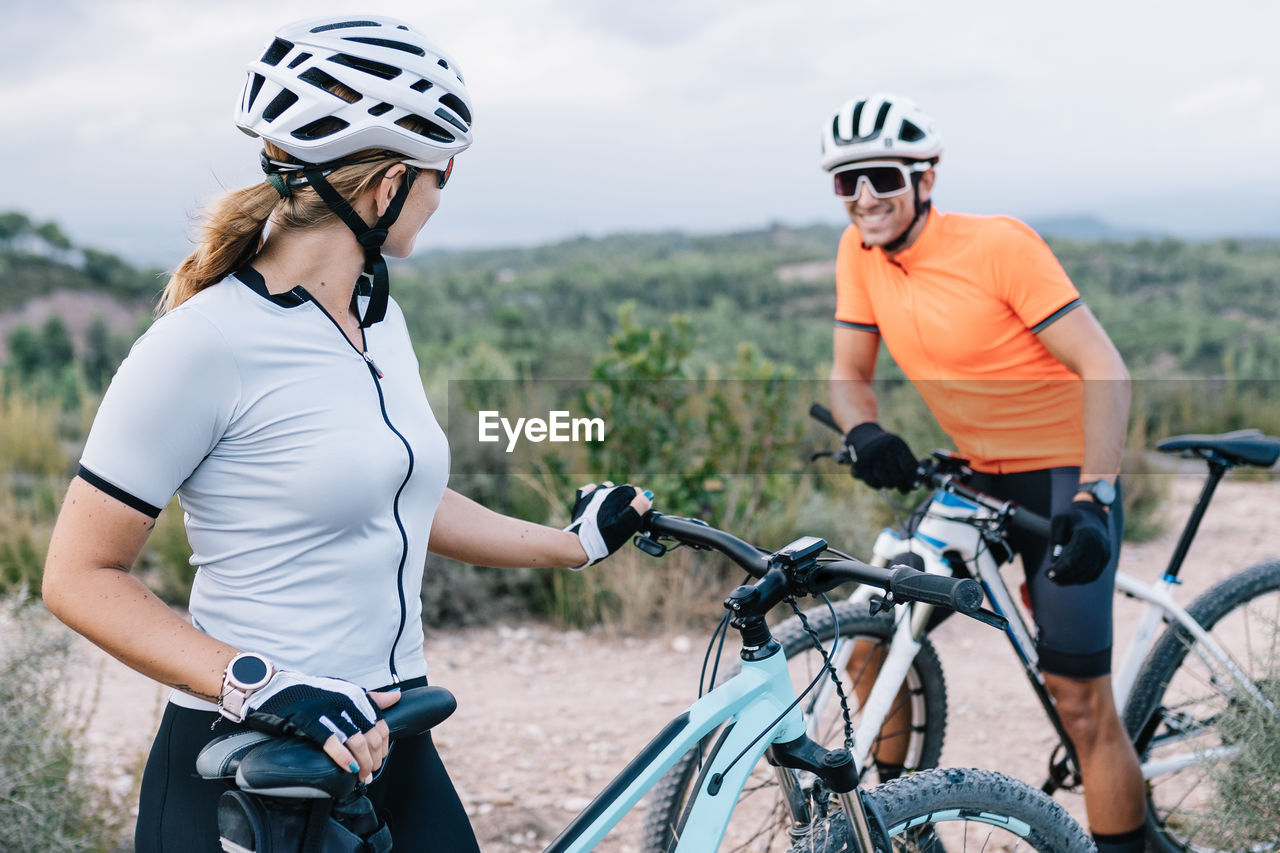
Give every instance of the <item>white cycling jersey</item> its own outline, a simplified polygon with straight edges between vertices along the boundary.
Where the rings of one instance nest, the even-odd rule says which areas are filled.
[[[431,524],[447,483],[449,460],[447,442],[426,398],[402,313],[393,301],[383,321],[365,330],[367,361],[304,289],[269,296],[261,277],[250,267],[196,295],[161,318],[135,343],[104,396],[81,460],[82,479],[153,517],[178,493],[197,570],[189,607],[197,628],[240,649],[264,654],[282,668],[347,679],[368,688],[426,675],[419,594]],[[176,692],[172,700],[187,707],[212,708],[210,704]]]

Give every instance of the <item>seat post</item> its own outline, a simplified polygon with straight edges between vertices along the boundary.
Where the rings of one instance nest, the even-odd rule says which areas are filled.
[[[1229,468],[1234,466],[1227,463],[1215,454],[1210,454],[1207,459],[1209,467],[1209,473],[1203,486],[1199,498],[1190,515],[1166,570],[1164,580],[1176,580],[1178,574],[1217,486]]]

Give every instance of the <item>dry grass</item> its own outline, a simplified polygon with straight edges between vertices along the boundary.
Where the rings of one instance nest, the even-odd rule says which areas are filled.
[[[86,770],[76,745],[83,735],[84,709],[73,706],[67,698],[69,634],[52,626],[42,612],[20,595],[0,599],[0,673],[6,685],[0,697],[0,791],[0,847],[29,853],[86,853],[112,850],[127,809],[123,802],[98,786]]]

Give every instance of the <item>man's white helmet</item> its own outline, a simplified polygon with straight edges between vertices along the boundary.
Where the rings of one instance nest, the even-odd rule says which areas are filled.
[[[878,93],[862,98],[855,98],[844,103],[824,125],[822,133],[821,167],[828,171],[850,163],[872,159],[936,160],[943,153],[942,138],[933,119],[909,99],[895,95]]]
[[[279,29],[259,60],[251,61],[235,121],[246,134],[268,140],[304,163],[324,163],[370,149],[386,149],[404,155],[413,166],[442,170],[451,158],[472,144],[472,104],[462,76],[452,59],[431,41],[402,21],[382,16],[349,15],[306,20],[289,24]]]

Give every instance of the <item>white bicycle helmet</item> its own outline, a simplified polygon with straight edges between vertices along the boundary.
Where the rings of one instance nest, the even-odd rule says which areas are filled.
[[[878,93],[866,97],[852,99],[843,104],[824,125],[822,133],[821,166],[826,171],[861,160],[893,158],[911,160],[938,160],[943,150],[942,137],[931,117],[925,113],[910,99],[885,93]]]
[[[425,36],[401,21],[383,16],[348,15],[304,20],[279,28],[260,59],[251,62],[234,121],[247,134],[268,140],[304,163],[324,163],[370,149],[387,149],[406,156],[410,165],[428,169],[444,169],[451,158],[472,145],[472,104],[462,76],[453,60]]]

